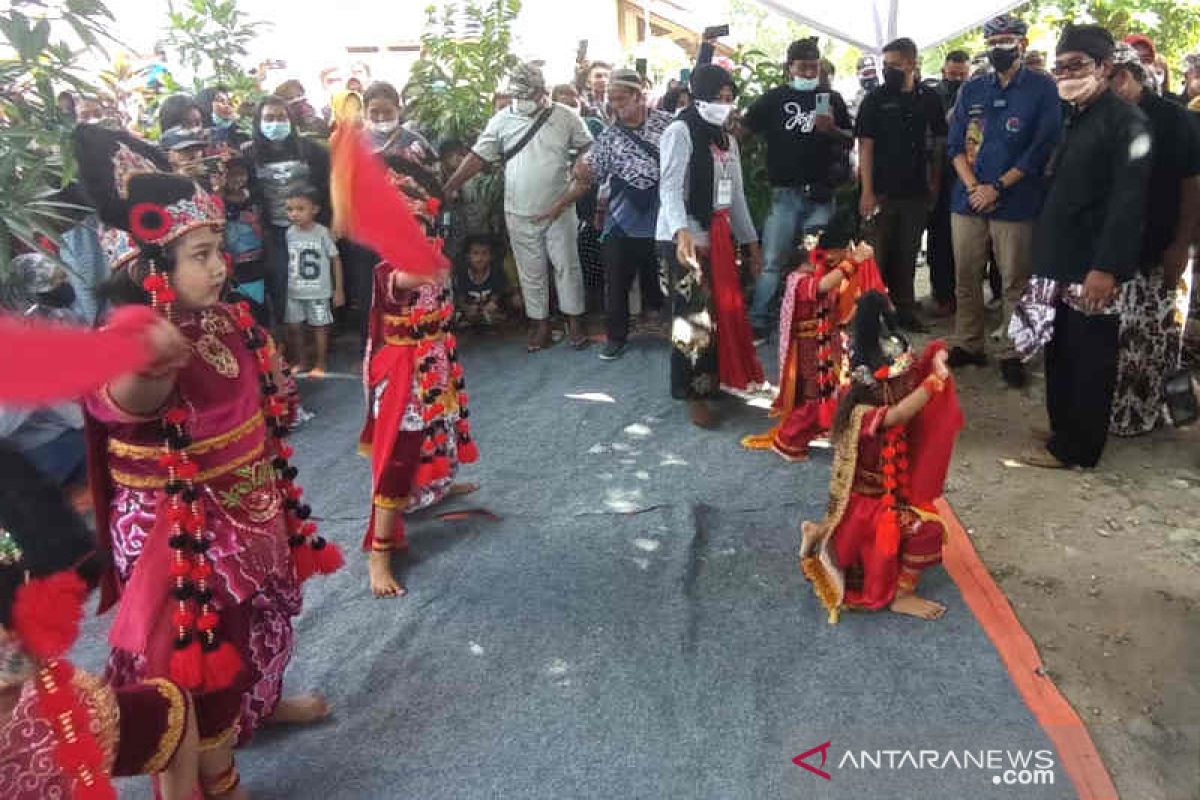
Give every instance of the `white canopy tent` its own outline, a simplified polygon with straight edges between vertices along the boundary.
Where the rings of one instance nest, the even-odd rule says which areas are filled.
[[[988,19],[1022,4],[1013,0],[837,0],[830,2],[815,0],[757,0],[760,4],[782,15],[869,52],[879,52],[887,42],[902,36],[912,39],[922,49],[931,47],[981,25]]]

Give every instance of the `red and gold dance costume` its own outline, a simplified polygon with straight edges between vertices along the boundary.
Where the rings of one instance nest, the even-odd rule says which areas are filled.
[[[314,573],[330,573],[342,565],[340,552],[317,535],[285,442],[292,410],[284,368],[269,337],[255,323],[246,305],[177,309],[166,270],[167,246],[192,230],[223,225],[221,202],[184,177],[157,173],[141,151],[144,144],[125,134],[80,129],[76,134],[84,177],[106,224],[127,227],[136,256],[117,260],[121,269],[135,270],[152,307],[173,322],[192,344],[193,356],[175,377],[175,385],[163,408],[151,415],[134,415],[119,407],[106,386],[86,398],[90,474],[103,545],[111,550],[115,567],[103,585],[102,610],[120,601],[110,634],[109,678],[118,686],[166,676],[193,693],[202,747],[218,747],[238,736],[244,742],[276,706],[293,645],[291,619],[300,609],[300,583]]]
[[[0,448],[0,470],[7,476],[0,490],[0,527],[0,551],[0,600],[3,604],[5,633],[0,639],[0,708],[12,708],[0,718],[0,796],[8,800],[43,800],[47,798],[74,798],[78,800],[111,800],[117,796],[108,777],[158,773],[170,765],[184,739],[190,710],[186,693],[174,683],[159,679],[115,689],[70,664],[66,655],[76,639],[88,590],[82,574],[94,575],[92,536],[56,487],[44,480],[22,456],[8,448]],[[62,382],[33,379],[37,385],[48,387]],[[131,354],[145,345],[132,342]]]
[[[185,691],[166,679],[155,679],[117,689],[59,659],[25,684],[13,713],[0,726],[0,796],[8,800],[43,800],[54,797],[94,800],[117,797],[107,777],[152,775],[165,769],[175,757],[184,736],[190,710]],[[67,742],[68,750],[61,754],[62,742]]]
[[[454,309],[444,277],[431,277],[430,282],[411,289],[394,289],[392,276],[409,272],[384,260],[375,267],[366,367],[363,374],[367,396],[367,419],[360,437],[360,451],[372,458],[372,507],[412,512],[435,504],[447,495],[460,463],[473,463],[479,456],[470,432],[468,397],[455,335],[451,331]],[[406,203],[412,216],[428,230],[437,214],[438,204],[410,175],[398,171],[402,165],[390,162],[389,179]],[[376,533],[376,516],[373,512],[364,543],[364,550],[406,549],[407,545],[402,513],[396,515],[393,531]],[[441,247],[435,238],[427,238],[430,248]]]
[[[835,264],[829,263],[828,251],[816,249],[810,254],[816,270],[796,270],[789,274],[780,310],[779,345],[779,392],[772,407],[771,416],[780,418],[780,422],[765,433],[745,437],[741,442],[745,448],[755,450],[771,449],[785,459],[797,461],[807,458],[810,442],[828,433],[832,425],[839,390],[847,383],[849,375],[845,343],[847,326],[852,322],[856,301],[863,292],[882,289],[883,284],[869,246],[851,250],[839,249],[844,255]],[[835,268],[845,277],[838,289],[821,294],[818,285]]]
[[[830,485],[830,497],[826,519],[805,529],[800,551],[802,569],[834,624],[842,607],[864,610],[880,610],[888,607],[898,594],[914,591],[922,571],[940,562],[945,528],[931,503],[941,495],[955,437],[963,422],[952,379],[943,381],[932,374],[933,358],[945,345],[934,341],[913,365],[901,372],[884,367],[873,378],[873,401],[852,407],[844,425],[834,434],[835,457]],[[890,407],[922,386],[932,398],[907,425],[883,426]]]

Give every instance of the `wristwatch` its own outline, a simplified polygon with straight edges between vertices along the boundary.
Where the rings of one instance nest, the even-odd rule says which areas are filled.
[[[1003,182],[1002,179],[998,178],[990,184],[997,192],[998,194],[1002,194],[1006,191],[1006,187]]]

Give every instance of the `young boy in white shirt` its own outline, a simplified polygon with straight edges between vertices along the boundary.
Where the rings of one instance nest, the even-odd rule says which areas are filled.
[[[284,318],[287,328],[289,356],[298,365],[306,364],[304,340],[305,327],[311,329],[315,342],[315,355],[310,369],[300,366],[300,370],[312,378],[323,378],[327,369],[329,329],[333,322],[333,309],[345,305],[343,270],[335,243],[326,227],[315,221],[320,208],[316,192],[306,187],[294,191],[286,200],[287,215],[291,224],[286,233],[289,258],[287,301]]]

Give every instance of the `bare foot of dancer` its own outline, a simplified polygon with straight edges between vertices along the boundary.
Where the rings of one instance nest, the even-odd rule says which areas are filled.
[[[408,591],[395,578],[392,567],[392,555],[393,549],[390,545],[380,548],[378,544],[368,555],[368,568],[370,588],[374,596],[381,598],[404,597]]]
[[[451,485],[447,492],[447,497],[465,496],[476,492],[479,488],[478,484],[467,482],[458,482]]]
[[[896,613],[904,614],[927,620],[936,620],[943,616],[946,611],[946,607],[936,602],[924,599],[914,594],[898,594],[890,606],[890,610]]]
[[[304,725],[319,722],[327,718],[331,712],[330,704],[323,696],[316,694],[307,694],[282,698],[278,703],[274,711],[265,721],[269,724],[283,724]]]

